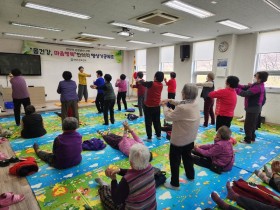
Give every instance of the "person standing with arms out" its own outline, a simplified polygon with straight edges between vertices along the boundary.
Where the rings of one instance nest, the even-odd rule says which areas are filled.
[[[162,81],[163,81],[164,76],[163,72],[161,72],[157,71],[154,77],[154,81],[142,82],[144,81],[137,81],[137,83],[141,84],[145,87],[147,88],[146,95],[144,103],[145,125],[146,129],[147,137],[146,141],[151,142],[152,140],[152,124],[153,124],[157,138],[159,141],[161,138],[161,129],[160,114],[161,110],[160,106],[161,100],[161,94],[163,87]]]
[[[127,93],[127,81],[124,79],[126,79],[126,75],[122,74],[121,73],[120,78],[119,80],[118,78],[115,84],[115,87],[118,87],[117,101],[118,107],[118,111],[121,111],[121,99],[124,105],[126,111],[127,109],[126,95]]]
[[[164,78],[165,83],[168,87],[168,99],[175,99],[176,93],[176,88],[177,86],[176,81],[175,77],[176,79],[176,74],[175,72],[171,72],[170,75],[170,79],[168,82],[166,78]],[[175,109],[175,107],[176,106],[172,105],[167,106],[173,109]]]
[[[18,69],[13,69],[9,75],[10,81],[12,88],[12,95],[14,106],[14,114],[16,125],[18,126],[20,125],[20,121],[21,103],[24,107],[24,111],[28,105],[31,105],[29,94],[27,86],[25,79],[21,76],[21,71]]]
[[[96,71],[97,81],[96,79],[93,83],[93,85],[97,86],[97,90],[97,94],[95,102],[97,110],[98,110],[98,114],[99,114],[103,113],[104,99],[104,91],[102,89],[98,89],[100,87],[104,85],[105,83],[105,82],[102,76],[103,76],[103,72],[101,70],[97,70],[99,71]]]
[[[245,133],[245,137],[242,143],[245,143],[249,144],[252,142],[254,142],[256,137],[255,132],[256,128],[257,120],[265,101],[265,89],[264,82],[266,82],[268,78],[268,73],[264,71],[261,71],[256,73],[254,80],[252,85],[238,85],[238,89],[237,87],[236,92],[239,96],[244,97],[245,97],[245,108],[246,114],[244,126]]]
[[[78,94],[79,101],[81,101],[83,96],[84,96],[85,100],[86,103],[88,99],[88,95],[87,84],[86,77],[91,77],[91,74],[88,74],[84,73],[84,69],[81,65],[78,69],[79,69],[78,78],[79,79]]]
[[[103,114],[104,118],[104,124],[102,125],[109,125],[108,118],[108,111],[110,111],[110,121],[113,125],[115,121],[114,116],[114,111],[115,99],[116,99],[113,87],[111,83],[112,77],[110,74],[105,74],[104,79],[105,79],[105,83],[104,85],[99,87],[95,85],[92,85],[91,88],[98,89],[98,90],[101,89],[104,91],[104,110]]]
[[[208,127],[208,126],[209,114],[211,118],[211,124],[214,125],[215,123],[215,117],[213,109],[214,101],[214,99],[209,97],[208,96],[209,93],[213,91],[214,91],[215,86],[214,85],[214,80],[215,76],[214,73],[211,72],[207,74],[206,82],[202,83],[196,83],[197,86],[203,87],[201,94],[201,96],[204,100],[204,121],[203,125],[204,127]]]
[[[137,71],[137,77],[138,83],[137,81],[135,85],[131,84],[130,87],[133,88],[137,88],[138,104],[139,114],[141,118],[143,115],[143,111],[144,99],[145,95],[146,87],[145,88],[142,84],[141,86],[141,82],[145,82],[145,80],[143,78],[143,72],[139,71],[138,73]]]
[[[233,119],[234,114],[234,110],[236,106],[237,102],[237,96],[235,90],[238,86],[239,82],[239,78],[235,76],[228,76],[226,80],[226,87],[223,89],[218,89],[220,90],[210,92],[208,95],[211,98],[217,98],[216,105],[216,132],[221,126],[225,125],[230,128],[232,119]]]

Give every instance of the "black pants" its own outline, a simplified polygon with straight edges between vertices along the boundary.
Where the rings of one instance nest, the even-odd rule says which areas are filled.
[[[81,101],[83,96],[84,96],[86,102],[87,102],[88,96],[87,85],[83,85],[79,84],[78,89],[78,95],[79,101]]]
[[[106,123],[107,125],[109,124],[108,117],[108,111],[110,111],[110,121],[113,125],[115,121],[114,116],[114,111],[115,99],[111,100],[104,100],[104,111],[103,113],[105,125]]]
[[[229,117],[223,116],[218,115],[216,118],[216,131],[222,126],[224,125],[230,128],[232,119],[233,119],[233,117]]]
[[[253,199],[241,196],[239,196],[236,201],[237,205],[247,210],[280,210],[277,207],[265,204]],[[233,206],[229,206],[228,210],[238,210],[240,209]]]
[[[144,97],[145,97],[143,94],[142,96],[138,96],[138,104],[139,114],[141,118],[143,115],[143,111],[144,101]]]
[[[246,112],[246,116],[244,124],[245,138],[244,140],[249,143],[252,141],[255,141],[255,133],[257,121],[259,114],[260,113],[250,113]]]
[[[144,105],[145,124],[146,131],[148,139],[151,139],[152,137],[152,124],[153,124],[157,138],[161,136],[161,130],[160,113],[160,106],[156,107],[148,107]]]
[[[198,165],[202,167],[208,168],[210,169],[212,165],[212,161],[211,158],[203,156],[203,155],[199,153],[194,150],[192,150],[192,155],[194,164]]]
[[[104,104],[104,94],[102,93],[97,93],[96,99],[95,101],[96,107],[99,113],[102,113],[103,112]]]
[[[179,187],[179,170],[181,162],[181,158],[183,161],[183,163],[186,175],[188,179],[194,179],[195,174],[193,161],[192,157],[191,152],[194,147],[194,143],[192,143],[185,146],[176,146],[172,144],[170,144],[170,150],[169,155],[171,171],[171,181],[170,183],[172,186]]]
[[[213,108],[214,103],[214,99],[208,97],[204,99],[204,124],[202,124],[206,127],[208,126],[209,116],[210,114],[211,120],[211,124],[214,125],[215,123],[215,118]]]
[[[14,107],[14,113],[15,121],[17,125],[20,125],[20,117],[21,107],[21,103],[24,107],[24,111],[26,107],[27,106],[31,104],[29,96],[28,98],[18,99],[13,99]]]
[[[117,97],[118,110],[120,111],[121,109],[121,99],[124,105],[126,111],[127,109],[126,94],[128,92],[118,92]]]
[[[168,93],[168,99],[175,99],[176,93]],[[174,110],[175,109],[175,105],[173,105],[168,103],[168,107],[173,109]]]

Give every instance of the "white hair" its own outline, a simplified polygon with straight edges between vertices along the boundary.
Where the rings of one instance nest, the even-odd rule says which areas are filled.
[[[142,170],[148,167],[150,157],[150,153],[148,148],[144,145],[139,143],[137,144],[135,144],[130,148],[129,159],[131,163],[132,168],[136,170]]]

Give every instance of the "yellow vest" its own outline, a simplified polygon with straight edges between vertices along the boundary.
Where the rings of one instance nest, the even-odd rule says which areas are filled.
[[[79,72],[78,74],[79,84],[83,85],[87,85],[86,76],[87,78],[88,74]]]

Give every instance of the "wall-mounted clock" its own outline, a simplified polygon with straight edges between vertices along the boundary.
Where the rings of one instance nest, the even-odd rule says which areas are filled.
[[[228,50],[229,46],[228,42],[224,41],[220,43],[218,47],[219,51],[222,52],[226,52]]]

